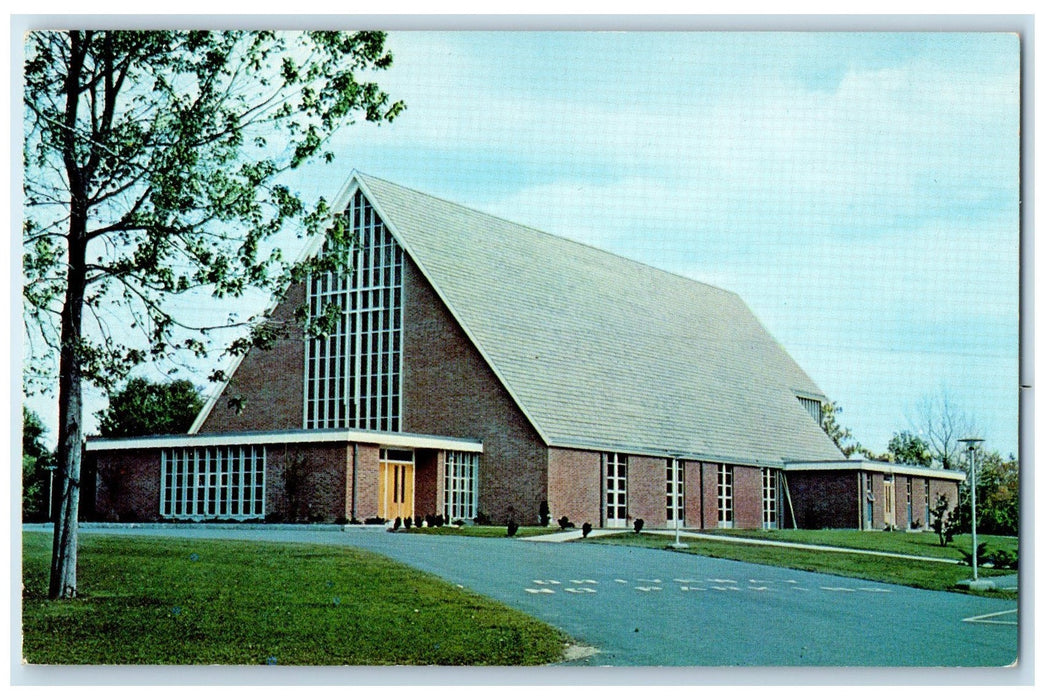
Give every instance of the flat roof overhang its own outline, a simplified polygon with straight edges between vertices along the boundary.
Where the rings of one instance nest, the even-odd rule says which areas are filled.
[[[966,476],[962,471],[927,468],[915,465],[893,463],[859,459],[804,462],[786,462],[782,468],[786,472],[829,471],[867,471],[886,474],[892,474],[949,480],[959,482],[965,481]]]
[[[347,443],[370,444],[383,447],[448,450],[478,453],[483,453],[483,441],[474,439],[396,432],[334,429],[330,430],[304,430],[240,432],[197,434],[159,435],[128,438],[88,438],[85,449],[91,452],[113,451],[118,450],[205,447],[228,445],[300,444],[319,443]]]

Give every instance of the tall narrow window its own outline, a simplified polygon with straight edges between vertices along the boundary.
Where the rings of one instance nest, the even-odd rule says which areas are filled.
[[[866,472],[861,474],[864,508],[863,523],[864,529],[870,530],[874,528],[874,510],[875,498],[873,490],[873,480],[871,474]]]
[[[627,456],[619,453],[608,453],[605,457],[605,526],[610,527],[627,527]]]
[[[763,529],[776,529],[778,526],[778,474],[777,470],[766,468],[761,469],[762,481]]]
[[[733,492],[733,468],[726,465],[719,465],[718,472],[718,527],[723,528],[732,528],[734,523]]]
[[[679,459],[668,459],[666,469],[666,527],[682,527],[684,523],[684,475],[682,463]]]
[[[218,518],[239,519],[265,516],[265,478],[266,452],[264,447],[244,446],[218,446],[202,448],[166,449],[161,452],[161,478],[160,513],[161,517],[191,519]]]
[[[931,527],[930,498],[930,484],[928,479],[924,479],[924,484],[924,527],[927,528]]]
[[[913,508],[912,479],[909,477],[905,480],[906,484],[906,500],[907,522],[907,527],[910,528],[913,522],[914,517],[913,514]]]
[[[444,494],[444,516],[451,522],[460,519],[472,519],[476,517],[477,509],[479,454],[466,452],[448,451],[445,458]]]
[[[305,372],[305,428],[349,428],[394,431],[400,430],[400,375],[402,332],[402,294],[403,252],[362,194],[358,192],[344,212],[357,241],[351,275],[328,273],[313,277],[309,283],[309,312],[314,316],[325,314],[332,304],[341,313],[330,335],[310,339],[306,345]]]

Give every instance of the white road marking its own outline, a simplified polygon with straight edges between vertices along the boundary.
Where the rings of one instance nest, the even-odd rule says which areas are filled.
[[[860,587],[859,590],[869,592],[892,592],[888,589],[878,588],[874,587]]]
[[[638,586],[634,589],[645,592],[658,591],[662,590],[662,588],[657,586]]]
[[[646,582],[651,583],[659,583],[663,582],[658,578],[659,579],[651,579],[639,578],[638,581]]]
[[[574,584],[592,584],[597,585],[598,581],[588,579],[582,580],[575,580],[571,579],[570,582]]]
[[[791,586],[792,590],[807,591],[810,589],[806,588],[795,586]]]
[[[705,591],[705,588],[690,586],[681,586],[680,589],[682,591]]]
[[[766,586],[749,586],[747,587],[751,590],[762,591],[767,591],[770,589]]]
[[[691,579],[686,579],[674,578],[673,581],[676,582],[685,584],[697,582],[699,580]]]
[[[545,588],[540,589],[536,589],[526,588],[525,591],[532,594],[554,594],[553,590]]]
[[[597,592],[596,590],[589,588],[565,588],[564,590],[569,593],[578,594],[593,594]]]
[[[998,620],[991,619],[999,616],[1006,615],[1016,614],[1018,609],[1008,610],[971,617],[963,619],[962,622],[985,624],[994,624],[1015,626],[1019,625],[1017,621]]]
[[[714,583],[721,583],[736,584],[737,582],[736,580],[726,579],[710,579],[709,577],[708,581]]]
[[[838,592],[855,592],[855,589],[844,587],[834,587],[820,586],[822,590]]]
[[[627,584],[628,582],[628,581],[621,579],[615,579],[615,582],[622,584]]]

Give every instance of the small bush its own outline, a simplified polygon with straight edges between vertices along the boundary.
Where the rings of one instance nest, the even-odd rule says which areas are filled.
[[[363,524],[372,525],[381,525],[386,524],[387,520],[381,517],[374,516],[365,519]]]
[[[266,514],[264,520],[267,523],[280,523],[284,522],[284,518],[283,514],[277,511],[278,512],[274,512]]]
[[[403,521],[404,529],[408,530],[412,529],[413,521],[412,517],[408,516]]]
[[[999,568],[1014,570],[1018,569],[1018,552],[1006,550],[999,550],[993,553],[993,560],[996,567]]]
[[[478,526],[489,525],[491,524],[491,518],[486,514],[480,511],[477,511],[475,516],[473,519],[474,524]]]
[[[458,527],[461,527],[465,525],[465,520],[460,518],[453,521],[452,520],[452,524]]]
[[[519,527],[518,523],[511,519],[508,520],[507,527],[507,537],[514,537],[518,531]]]
[[[401,517],[396,517],[393,524],[392,529],[394,531],[398,531],[402,525],[403,522]]]
[[[571,526],[571,524],[567,516],[562,516],[557,522],[561,530],[564,530]]]
[[[439,528],[444,525],[444,516],[440,514],[441,515],[436,515],[434,519],[435,527]]]
[[[340,516],[335,519],[334,523],[338,525],[345,525],[350,523],[350,521],[346,516]]]
[[[547,501],[541,500],[539,507],[539,521],[542,527],[548,527],[550,520],[550,514]]]
[[[643,528],[644,524],[644,519],[638,517],[633,524],[635,534],[639,534]]]
[[[586,538],[592,530],[592,526],[590,522],[585,522],[582,526],[582,537]]]

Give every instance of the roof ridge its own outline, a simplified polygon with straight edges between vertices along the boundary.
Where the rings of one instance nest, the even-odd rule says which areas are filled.
[[[376,180],[383,183],[472,213],[525,229],[536,234],[549,237],[559,241],[585,248],[601,254],[615,257],[628,263],[652,270],[656,272],[678,278],[687,282],[732,295],[742,300],[739,294],[732,290],[695,279],[682,274],[661,268],[591,244],[553,233],[469,206],[379,177],[367,174],[357,170],[352,170],[354,176],[360,176],[365,179]]]

